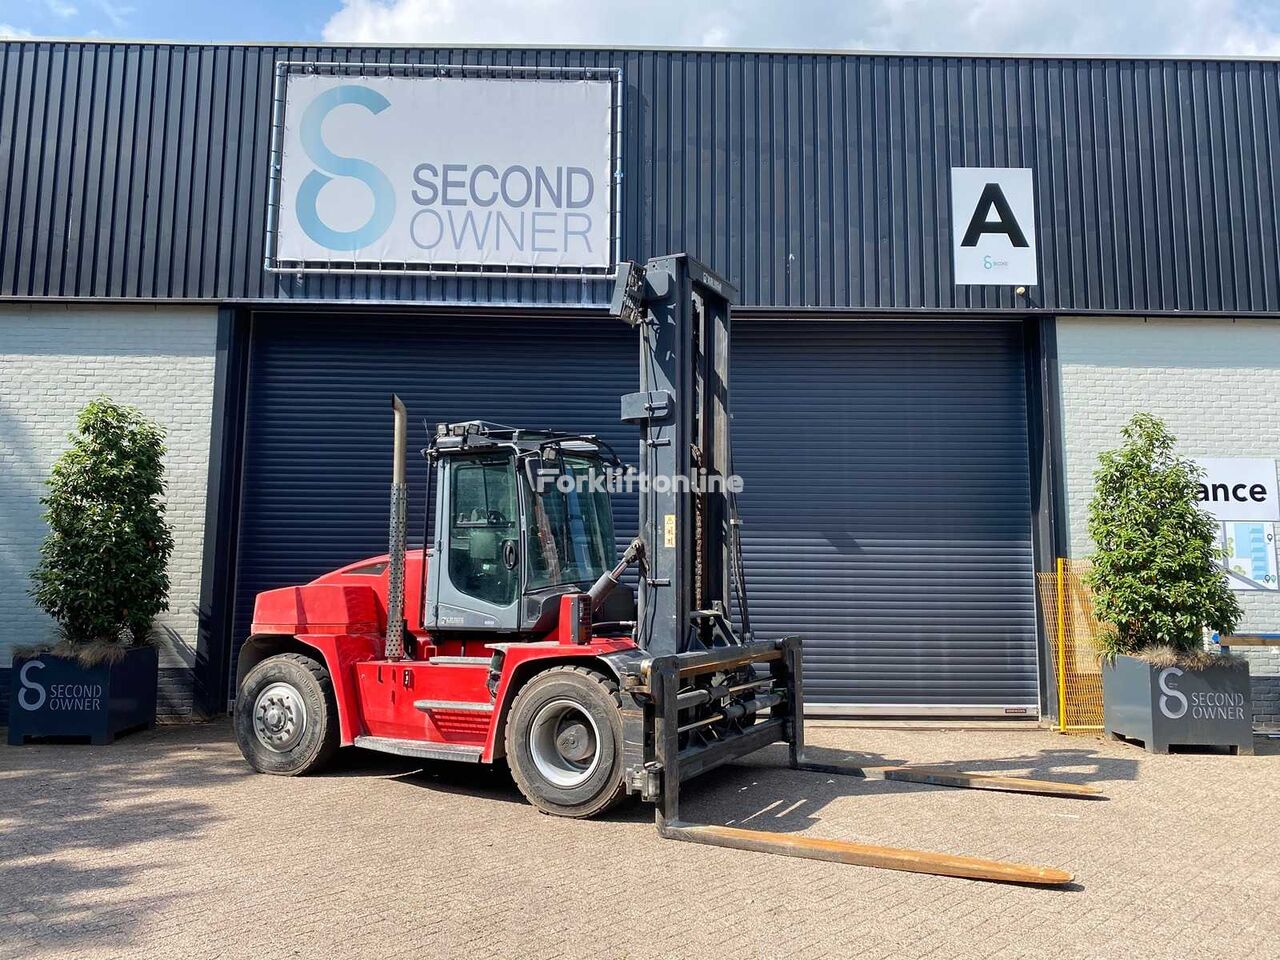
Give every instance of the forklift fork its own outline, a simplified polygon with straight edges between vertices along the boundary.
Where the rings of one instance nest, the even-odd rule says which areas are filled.
[[[750,851],[918,873],[1038,886],[1061,886],[1072,882],[1072,874],[1054,868],[927,851],[687,822],[680,817],[680,793],[682,782],[775,742],[788,743],[790,767],[817,773],[910,782],[928,785],[1039,794],[1072,798],[1103,799],[1097,788],[1057,782],[906,767],[864,768],[807,762],[804,753],[802,667],[799,639],[789,638],[772,643],[754,642],[726,651],[660,657],[649,661],[647,678],[653,705],[653,753],[662,784],[655,817],[658,834],[664,838]],[[750,664],[768,664],[773,682],[770,693],[781,696],[769,715],[739,733],[707,743],[681,745],[680,719],[682,682],[698,674],[738,668]]]

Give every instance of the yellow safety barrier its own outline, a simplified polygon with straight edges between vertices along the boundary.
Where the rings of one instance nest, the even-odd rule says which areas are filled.
[[[1057,687],[1059,708],[1059,730],[1065,733],[1087,733],[1101,730],[1103,726],[1103,710],[1101,676],[1096,641],[1101,625],[1094,615],[1091,591],[1084,581],[1088,563],[1058,557],[1054,573],[1037,574],[1039,598],[1046,629],[1051,632],[1054,675]]]

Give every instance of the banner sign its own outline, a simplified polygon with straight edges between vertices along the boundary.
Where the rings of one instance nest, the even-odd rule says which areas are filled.
[[[954,282],[958,285],[1037,285],[1038,275],[1033,173],[1030,168],[952,168],[951,176]]]
[[[1277,468],[1275,460],[1263,458],[1215,458],[1195,457],[1196,461],[1206,473],[1198,487],[1197,498],[1202,508],[1220,521],[1250,520],[1280,521],[1280,496],[1277,491]]]
[[[1280,520],[1280,493],[1278,489],[1276,460],[1262,458],[1202,458],[1194,459],[1206,471],[1197,489],[1197,499],[1201,507],[1219,521],[1219,546],[1227,555],[1223,563],[1231,589],[1239,591],[1280,591],[1280,579],[1277,568],[1277,527]]]
[[[471,67],[461,75],[447,75],[448,67],[384,75],[334,72],[334,64],[279,64],[282,110],[275,129],[272,218],[268,238],[268,269],[417,270],[473,268],[482,272],[608,271],[614,265],[616,137],[615,74],[605,71],[514,75],[509,69],[492,75]],[[329,72],[296,72],[301,66]]]

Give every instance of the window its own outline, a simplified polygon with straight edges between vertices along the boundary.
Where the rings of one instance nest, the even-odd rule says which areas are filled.
[[[498,606],[508,606],[516,599],[517,573],[507,558],[515,558],[518,539],[517,510],[512,462],[509,458],[454,462],[450,472],[452,516],[450,520],[449,556],[448,563],[449,576],[455,588],[470,596]]]
[[[567,455],[564,459],[563,485],[549,484],[534,494],[528,527],[529,557],[529,589],[536,589],[567,584],[589,585],[616,562],[616,550],[609,494],[603,490],[591,490],[590,482],[593,478],[602,477],[602,465],[596,459]]]

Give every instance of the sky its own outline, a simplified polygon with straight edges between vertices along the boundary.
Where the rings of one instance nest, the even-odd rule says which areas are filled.
[[[185,3],[160,0],[0,0],[0,35],[232,41],[241,40],[418,43],[466,43],[712,46],[968,52],[1229,55],[1280,55],[1280,0],[644,0],[268,0]]]

